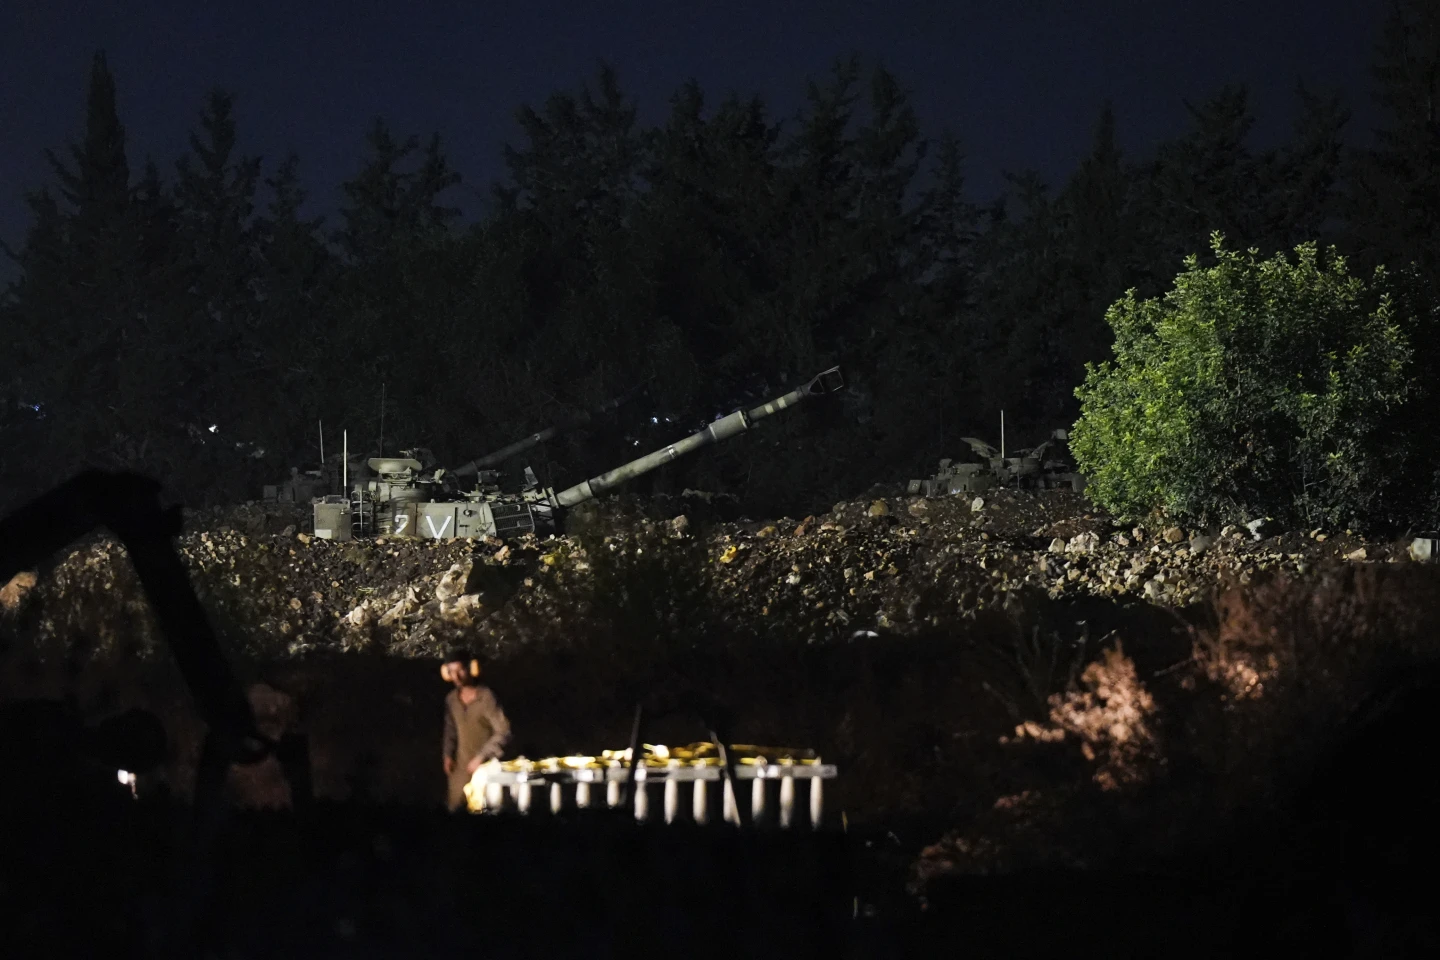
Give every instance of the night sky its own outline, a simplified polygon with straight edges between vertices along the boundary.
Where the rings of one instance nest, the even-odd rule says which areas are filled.
[[[1132,156],[1185,127],[1182,98],[1201,99],[1229,80],[1252,88],[1260,142],[1284,133],[1291,117],[1295,83],[1344,91],[1355,114],[1351,137],[1365,137],[1375,121],[1367,68],[1384,6],[1379,0],[1211,0],[1200,1],[1074,0],[741,2],[447,2],[144,0],[102,3],[83,0],[2,0],[0,21],[0,238],[18,243],[28,220],[22,191],[50,181],[42,150],[79,139],[90,54],[103,47],[116,77],[133,170],[151,155],[168,171],[182,152],[207,90],[217,85],[236,93],[242,150],[273,162],[295,149],[318,212],[333,209],[338,183],[358,166],[363,133],[374,116],[385,116],[397,132],[442,133],[452,161],[467,179],[457,203],[472,213],[489,182],[502,173],[501,145],[517,136],[515,107],[591,79],[601,59],[613,62],[646,121],[660,118],[674,89],[693,75],[714,100],[727,91],[760,92],[780,117],[800,107],[805,78],[823,73],[838,55],[853,51],[888,64],[912,93],[928,135],[951,128],[966,144],[973,194],[983,200],[1001,189],[1002,171],[1034,168],[1053,181],[1066,175],[1087,147],[1097,114],[1107,96],[1115,105],[1122,144]]]

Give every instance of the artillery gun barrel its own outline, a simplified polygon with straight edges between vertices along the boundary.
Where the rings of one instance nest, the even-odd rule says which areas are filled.
[[[746,411],[738,410],[713,422],[700,431],[661,449],[554,494],[553,501],[559,507],[569,507],[594,498],[624,483],[696,450],[748,430],[755,422],[793,406],[811,397],[837,392],[845,387],[839,366],[821,372],[804,385],[780,397]]]
[[[590,410],[584,411],[566,420],[449,471],[449,476],[462,477],[475,475],[481,470],[504,462],[551,439],[568,430],[587,424],[595,417],[620,407],[638,394],[646,384],[642,383],[627,393]]]

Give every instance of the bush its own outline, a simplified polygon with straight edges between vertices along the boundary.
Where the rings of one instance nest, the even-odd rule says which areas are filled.
[[[1369,282],[1355,276],[1333,250],[1322,257],[1313,243],[1297,247],[1293,258],[1226,250],[1218,233],[1211,240],[1216,262],[1204,268],[1193,255],[1164,299],[1138,300],[1132,290],[1106,312],[1115,336],[1113,361],[1088,366],[1071,448],[1096,503],[1122,516],[1138,516],[1156,509],[1207,524],[1269,516],[1291,525],[1370,526],[1395,520],[1416,507],[1416,448],[1410,416],[1421,399],[1414,348],[1428,341],[1430,317],[1405,283],[1378,269]]]

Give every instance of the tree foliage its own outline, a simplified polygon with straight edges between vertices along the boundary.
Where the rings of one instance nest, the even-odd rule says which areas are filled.
[[[674,92],[667,115],[647,125],[614,69],[517,111],[517,139],[505,150],[506,174],[481,210],[460,210],[460,180],[442,143],[378,119],[365,134],[332,223],[311,214],[299,160],[248,157],[235,96],[217,91],[202,99],[187,153],[169,165],[130,159],[108,63],[96,56],[78,145],[52,156],[53,181],[31,192],[32,226],[16,252],[20,276],[0,301],[0,500],[28,493],[88,463],[157,474],[191,502],[241,499],[317,457],[317,421],[364,453],[427,445],[445,462],[461,462],[644,384],[643,399],[535,452],[532,465],[545,481],[569,483],[671,442],[722,413],[778,395],[832,363],[843,366],[850,389],[636,482],[635,488],[694,487],[738,494],[756,511],[813,511],[870,484],[915,476],[1005,419],[1011,436],[1039,438],[1080,414],[1075,385],[1116,350],[1106,308],[1133,289],[1137,311],[1164,292],[1213,230],[1263,257],[1310,240],[1336,245],[1366,267],[1390,263],[1397,315],[1422,316],[1437,270],[1427,190],[1434,163],[1435,18],[1419,0],[1403,0],[1377,49],[1377,92],[1386,123],[1371,149],[1342,149],[1347,113],[1337,96],[1299,89],[1291,136],[1262,150],[1252,144],[1250,98],[1236,85],[1185,106],[1189,126],[1144,156],[1121,153],[1126,118],[1103,106],[1089,153],[1059,183],[1017,170],[1004,197],[982,205],[968,191],[963,137],[923,131],[900,76],[850,56],[810,82],[796,114],[779,118],[758,95],[711,98],[693,81]],[[1352,395],[1310,386],[1314,435],[1342,445]],[[1371,480],[1321,472],[1302,481],[1359,490]],[[1429,356],[1424,325],[1406,333],[1410,350]],[[1277,471],[1262,452],[1251,472]]]
[[[1396,501],[1406,481],[1408,438],[1395,429],[1399,407],[1414,397],[1420,372],[1415,363],[1411,335],[1430,318],[1399,315],[1387,275],[1380,269],[1368,282],[1354,275],[1334,250],[1323,256],[1312,242],[1296,247],[1293,257],[1227,250],[1219,233],[1212,239],[1213,265],[1205,266],[1193,255],[1164,298],[1140,299],[1132,290],[1105,314],[1115,336],[1115,360],[1088,367],[1071,446],[1082,470],[1091,480],[1091,498],[1122,514],[1142,514],[1157,506],[1172,515],[1207,521],[1241,521],[1267,515],[1295,525],[1358,526],[1393,519],[1392,510],[1411,505]]]

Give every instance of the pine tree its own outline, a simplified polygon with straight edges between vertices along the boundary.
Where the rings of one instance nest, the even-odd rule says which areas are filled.
[[[1297,91],[1298,109],[1291,137],[1273,156],[1273,169],[1268,180],[1273,184],[1266,211],[1267,221],[1262,230],[1263,246],[1269,249],[1288,249],[1307,241],[1325,242],[1336,237],[1342,212],[1341,178],[1344,158],[1343,136],[1350,115],[1338,95],[1321,96],[1301,85]]]
[[[347,201],[341,212],[343,227],[335,237],[351,262],[356,264],[381,262],[400,254],[417,257],[427,248],[443,243],[451,237],[451,226],[461,211],[443,204],[440,197],[461,181],[459,175],[452,171],[443,153],[438,135],[429,139],[422,152],[418,136],[397,140],[383,121],[377,120],[366,137],[371,154],[358,174],[342,186]],[[412,163],[419,153],[418,166]]]
[[[1394,267],[1414,261],[1431,280],[1440,277],[1440,8],[1423,0],[1396,0],[1384,25],[1374,60],[1375,98],[1385,117],[1372,149],[1358,151],[1352,160],[1349,220],[1355,246],[1369,263],[1384,263]]]
[[[331,367],[349,372],[326,397],[344,410],[374,410],[368,442],[381,442],[379,390],[387,383],[386,433],[413,443],[435,424],[446,401],[445,391],[465,389],[458,377],[459,361],[451,351],[436,352],[426,349],[416,334],[424,334],[430,343],[453,344],[468,278],[459,255],[462,248],[453,224],[461,212],[445,203],[444,196],[461,181],[447,161],[437,135],[422,147],[418,136],[397,139],[382,120],[375,123],[366,138],[370,153],[360,171],[342,186],[347,201],[340,210],[342,226],[332,237],[343,259],[331,304],[335,335],[327,339]],[[398,350],[393,347],[401,333],[411,338],[412,349]],[[352,430],[352,438],[364,438],[364,430]]]
[[[1169,282],[1187,255],[1205,249],[1211,232],[1219,230],[1236,243],[1244,246],[1259,241],[1265,182],[1260,163],[1247,146],[1254,120],[1245,87],[1231,84],[1200,104],[1185,104],[1192,126],[1183,135],[1162,144],[1142,176],[1142,246],[1149,252],[1148,277],[1143,285],[1146,290],[1159,290]]]
[[[523,140],[504,149],[509,181],[499,192],[504,217],[530,241],[522,271],[532,341],[521,349],[524,368],[551,371],[548,382],[541,376],[535,386],[553,394],[560,384],[559,399],[564,405],[597,403],[628,389],[644,376],[633,365],[671,356],[671,335],[659,329],[651,258],[656,254],[641,208],[642,177],[650,166],[651,140],[637,128],[635,104],[622,91],[616,70],[603,64],[594,82],[577,93],[555,93],[539,109],[526,105],[516,113]]]
[[[249,230],[253,259],[251,319],[247,344],[251,359],[241,358],[246,398],[244,423],[237,425],[247,440],[267,452],[269,462],[276,470],[313,459],[313,439],[297,426],[318,418],[336,425],[346,411],[326,403],[332,390],[334,344],[345,342],[345,331],[338,323],[343,318],[329,305],[336,288],[336,263],[323,238],[323,218],[308,218],[302,213],[307,198],[299,179],[299,159],[292,153],[263,181],[270,198],[257,213]],[[285,416],[275,416],[274,397],[286,397]]]
[[[113,229],[128,208],[130,185],[129,168],[125,150],[126,131],[118,116],[115,84],[103,51],[94,55],[88,91],[85,136],[82,144],[70,148],[73,170],[49,150],[46,154],[61,186],[63,196],[72,205],[82,230],[101,235]]]
[[[187,279],[201,309],[213,315],[241,310],[253,299],[251,283],[255,268],[253,225],[255,194],[260,175],[259,158],[235,158],[236,134],[232,97],[218,90],[210,95],[200,118],[200,131],[190,134],[190,154],[177,161],[176,197],[187,253]]]
[[[1109,336],[1103,319],[1107,306],[1139,278],[1140,259],[1134,247],[1134,214],[1131,201],[1131,181],[1118,146],[1115,115],[1108,101],[1097,123],[1092,149],[1059,198],[1066,247],[1064,272],[1071,282],[1065,284],[1063,309],[1067,314],[1064,339],[1068,362],[1055,372],[1062,383],[1076,382],[1083,374],[1083,363],[1101,360],[1108,352]]]
[[[269,391],[257,390],[257,374],[264,370],[266,353],[260,331],[256,290],[259,266],[254,221],[254,197],[260,174],[260,160],[235,156],[236,136],[232,96],[217,90],[209,95],[200,116],[199,130],[190,134],[190,152],[176,162],[175,204],[177,209],[179,264],[173,289],[189,342],[195,346],[196,355],[186,369],[181,414],[198,429],[216,428],[216,436],[204,439],[211,470],[224,470],[225,453],[234,458],[236,442],[248,442],[255,427],[271,419]]]
[[[41,452],[48,475],[73,471],[86,462],[134,468],[148,464],[156,453],[154,435],[163,406],[157,396],[167,388],[155,358],[147,358],[144,377],[135,368],[135,356],[151,345],[156,316],[146,308],[146,265],[155,248],[140,230],[149,207],[139,204],[131,190],[124,131],[115,106],[115,83],[102,52],[92,62],[83,142],[70,148],[70,165],[47,151],[58,183],[58,197],[45,189],[30,195],[34,221],[18,258],[22,273],[12,292],[13,336],[21,391],[45,407],[50,424]]]

